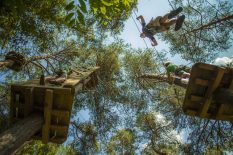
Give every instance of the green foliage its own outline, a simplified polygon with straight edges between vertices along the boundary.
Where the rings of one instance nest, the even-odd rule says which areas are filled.
[[[94,125],[89,122],[82,123],[78,123],[74,122],[71,124],[75,131],[74,137],[73,137],[74,139],[71,144],[73,147],[74,148],[78,150],[80,154],[93,154],[99,150],[99,144],[96,138],[97,136],[96,130]]]
[[[41,141],[32,141],[21,149],[15,154],[20,155],[45,155],[43,154],[50,155],[62,154],[65,155],[74,155],[76,154],[74,150],[72,148],[65,146],[61,146],[54,144],[50,143],[46,145],[44,143],[43,145]]]
[[[182,6],[184,8],[182,14],[184,14],[186,17],[185,21],[181,30],[177,31],[170,31],[166,33],[161,34],[164,41],[170,44],[170,53],[174,55],[177,54],[181,55],[182,58],[193,62],[209,62],[213,60],[219,53],[224,52],[231,47],[232,39],[232,22],[229,20],[220,22],[220,19],[232,15],[232,3],[227,0],[216,2],[210,2],[206,0],[197,0],[193,1],[185,0],[171,0],[172,7],[178,7]],[[210,23],[217,21],[214,25]],[[201,27],[205,25],[207,27]]]
[[[127,71],[132,75],[130,76],[138,76],[144,73],[153,72],[151,73],[156,73],[157,63],[155,62],[157,62],[155,58],[154,52],[151,50],[139,51],[141,50],[137,51],[132,50],[133,52],[127,52],[124,57],[124,59],[123,61]],[[134,52],[137,52],[135,53],[137,54],[133,53]]]
[[[135,154],[135,149],[133,145],[135,140],[135,137],[133,131],[129,129],[122,129],[117,131],[115,136],[111,137],[111,138],[108,144],[107,149],[107,153],[111,154],[112,155],[118,154],[127,155],[131,155]]]
[[[137,0],[126,0],[122,1],[116,0],[103,0],[99,1],[91,0],[79,0],[77,4],[75,4],[73,0],[64,8],[68,11],[68,15],[67,13],[66,18],[71,19],[67,22],[70,27],[73,27],[77,28],[84,26],[86,22],[85,19],[88,15],[92,15],[96,20],[96,23],[101,27],[106,29],[110,29],[110,31],[114,31],[119,32],[122,27],[122,21],[124,21],[128,18],[131,13],[132,9],[136,8]],[[71,12],[76,14],[74,18],[68,18]],[[73,24],[69,24],[73,19],[76,21],[71,23]],[[82,31],[83,30],[77,29],[78,31]]]
[[[16,1],[12,0],[8,1],[9,0],[2,0],[0,7],[1,10],[0,15],[0,26],[2,30],[0,33],[0,47],[4,47],[12,48],[10,47],[18,48],[23,46],[25,48],[26,45],[34,45],[40,48],[42,52],[50,46],[54,41],[53,37],[56,32],[55,30],[60,28],[61,26],[63,16],[62,11],[65,6],[66,2],[65,0],[60,0],[50,1],[46,0],[38,1],[32,1],[22,0]]]

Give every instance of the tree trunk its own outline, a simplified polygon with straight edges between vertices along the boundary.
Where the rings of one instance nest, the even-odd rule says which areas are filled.
[[[160,81],[158,82],[164,82],[171,83],[167,77],[167,76],[158,75],[154,74],[144,74],[140,76],[140,78],[155,79]],[[182,83],[180,78],[172,76],[173,80],[174,78],[173,83],[176,85],[182,87],[186,89],[187,88],[187,84]]]
[[[188,32],[194,32],[205,29],[209,27],[218,23],[220,23],[224,21],[226,21],[232,19],[233,19],[233,15],[229,15],[229,16],[224,17],[215,21],[213,21],[201,26],[201,27],[194,29]]]
[[[42,128],[43,118],[43,116],[38,114],[34,114],[22,120],[21,120],[15,124],[13,124],[12,128],[9,129],[0,134],[0,155],[9,155],[11,154],[25,142],[31,138],[36,132]]]

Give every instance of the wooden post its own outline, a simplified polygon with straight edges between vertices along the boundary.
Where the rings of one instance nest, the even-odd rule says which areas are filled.
[[[43,116],[39,114],[33,114],[26,118],[19,121],[11,128],[7,130],[0,134],[0,155],[9,155],[11,154],[25,142],[30,139],[33,135],[41,129],[43,121]]]
[[[25,104],[23,105],[23,109],[24,117],[27,117],[33,110],[33,103],[34,105],[33,100],[34,100],[33,97],[33,88],[28,88],[26,89],[25,90],[25,97],[26,95],[25,100]]]
[[[50,131],[51,117],[52,106],[53,100],[53,90],[48,90],[50,89],[46,90],[45,94],[45,98],[44,113],[44,117],[45,121],[42,129],[42,142],[46,144],[49,142],[50,135]]]
[[[205,94],[205,100],[200,109],[199,112],[200,117],[203,117],[204,118],[207,113],[208,110],[210,105],[211,105],[212,100],[212,96],[213,92],[217,89],[223,77],[225,70],[224,68],[220,68],[220,66],[216,72],[216,76],[215,80],[214,80],[211,82],[209,87],[208,88],[206,93]]]

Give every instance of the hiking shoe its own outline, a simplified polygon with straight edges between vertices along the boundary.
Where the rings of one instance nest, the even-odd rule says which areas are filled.
[[[175,31],[178,31],[182,26],[185,19],[185,15],[180,16],[178,19],[177,19],[175,27]]]
[[[168,19],[174,18],[176,16],[181,12],[182,12],[183,8],[181,7],[180,7],[175,10],[171,11],[168,15]]]

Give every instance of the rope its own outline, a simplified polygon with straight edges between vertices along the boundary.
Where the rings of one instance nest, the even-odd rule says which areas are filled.
[[[134,18],[131,16],[132,20],[133,18],[134,23],[136,26],[140,34],[141,32]],[[147,48],[149,48],[144,38],[142,38]]]
[[[159,53],[157,49],[154,47],[153,46],[153,51],[155,51],[159,59],[160,63],[164,62],[163,61],[162,58],[161,58]],[[130,17],[134,20],[133,21],[137,28],[139,32],[140,34],[141,32],[134,18],[133,17],[133,16]],[[147,48],[149,49],[149,48],[144,38],[143,39],[143,40]],[[161,74],[160,68],[159,67],[157,68],[159,73]],[[133,9],[134,16],[135,15],[137,18],[137,15]]]

